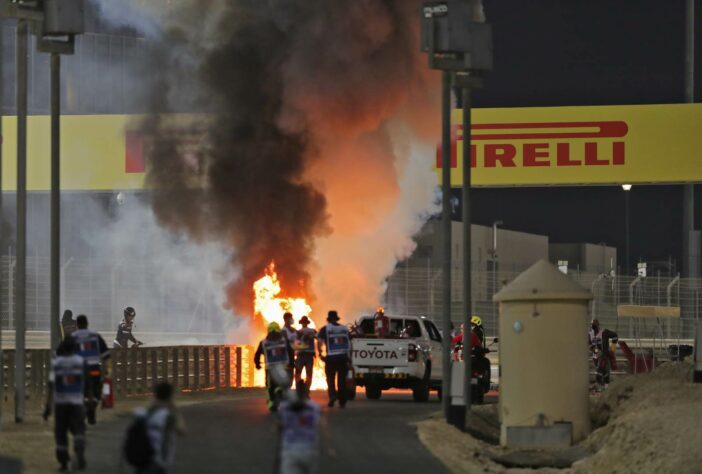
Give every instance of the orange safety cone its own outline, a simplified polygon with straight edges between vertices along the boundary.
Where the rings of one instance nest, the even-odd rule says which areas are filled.
[[[109,409],[114,408],[114,401],[113,382],[111,377],[105,377],[103,381],[102,392],[102,398],[101,400],[103,409]]]

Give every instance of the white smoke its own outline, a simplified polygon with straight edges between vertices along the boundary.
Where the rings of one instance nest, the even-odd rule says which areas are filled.
[[[111,213],[95,201],[92,206],[81,205],[82,238],[90,247],[91,260],[77,259],[66,264],[67,278],[63,307],[70,308],[77,314],[85,311],[97,329],[113,331],[120,319],[124,307],[133,306],[137,313],[137,336],[150,345],[173,343],[232,343],[248,341],[248,329],[241,318],[232,318],[231,310],[225,308],[224,286],[236,278],[232,252],[217,242],[194,242],[181,235],[175,235],[158,225],[149,204],[141,202],[134,194],[119,193],[114,196]],[[87,286],[94,286],[93,295],[87,294]],[[109,293],[98,289],[106,285],[110,286]],[[104,310],[109,304],[109,315],[106,321]],[[86,271],[93,281],[85,283]],[[139,332],[145,333],[149,336],[139,336]]]
[[[409,258],[417,246],[412,238],[421,228],[428,218],[439,211],[438,202],[436,198],[437,177],[429,165],[434,147],[418,141],[404,125],[394,124],[392,133],[394,153],[396,157],[395,166],[399,189],[392,202],[378,205],[387,205],[387,209],[373,218],[373,209],[369,209],[369,214],[361,214],[362,221],[359,226],[337,226],[332,234],[318,241],[315,256],[318,266],[312,271],[314,292],[318,297],[315,314],[318,319],[329,309],[338,309],[346,322],[350,322],[365,312],[372,310],[379,304],[386,289],[386,280],[393,272],[397,263]],[[336,202],[332,199],[328,205],[333,216]],[[371,196],[363,201],[372,203],[372,189]]]

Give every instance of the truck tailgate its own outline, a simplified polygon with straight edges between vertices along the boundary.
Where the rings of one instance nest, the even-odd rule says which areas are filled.
[[[352,340],[352,364],[356,367],[404,367],[408,365],[408,341],[389,339],[384,339],[356,338]]]

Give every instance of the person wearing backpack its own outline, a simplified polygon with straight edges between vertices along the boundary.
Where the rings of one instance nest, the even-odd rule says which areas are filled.
[[[76,347],[74,342],[70,337],[60,343],[56,351],[56,356],[51,363],[46,404],[43,415],[45,421],[51,416],[53,408],[55,423],[54,431],[56,443],[56,456],[62,472],[68,470],[70,459],[68,443],[68,433],[72,433],[74,453],[76,457],[78,471],[86,468],[85,453],[85,418],[84,395],[85,386],[88,374],[86,362],[80,355],[76,354]]]
[[[135,418],[128,429],[124,446],[124,454],[128,463],[135,468],[136,474],[167,474],[171,469],[175,456],[175,436],[184,434],[184,426],[173,402],[173,386],[165,381],[156,385],[154,389],[155,400],[148,409],[141,409],[135,413]]]
[[[281,403],[279,414],[279,438],[278,473],[283,474],[313,474],[318,472],[320,452],[320,429],[321,411],[319,405],[309,398],[309,389],[307,384],[302,383],[296,386],[297,393],[293,400]]]

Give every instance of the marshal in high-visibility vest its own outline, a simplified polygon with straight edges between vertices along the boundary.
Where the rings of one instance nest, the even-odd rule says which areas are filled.
[[[272,341],[265,339],[262,342],[266,367],[276,364],[290,364],[290,360],[288,352],[289,344],[285,338],[281,338],[280,340]]]
[[[294,359],[292,348],[287,338],[283,335],[279,324],[273,322],[268,325],[268,332],[266,337],[259,344],[254,357],[254,362],[257,369],[261,369],[261,357],[265,357],[266,369],[266,385],[268,389],[268,408],[272,411],[276,411],[283,395],[283,391],[290,386],[292,379],[292,363]],[[281,373],[288,376],[281,377]]]
[[[350,348],[349,332],[347,327],[340,325],[327,324],[326,329],[327,356],[348,355]]]

